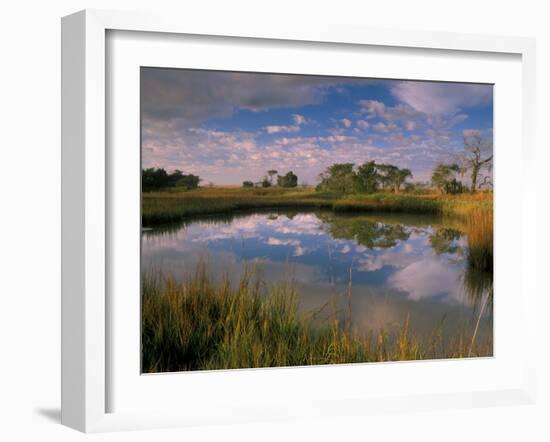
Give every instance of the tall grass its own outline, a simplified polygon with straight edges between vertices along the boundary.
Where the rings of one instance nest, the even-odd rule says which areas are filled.
[[[468,253],[468,261],[469,265],[478,270],[493,272],[493,213],[492,209],[482,208],[478,208],[470,211],[467,217]]]
[[[492,208],[492,192],[481,192],[474,194],[448,195],[429,194],[421,195],[402,193],[383,192],[366,195],[347,195],[325,192],[316,192],[310,188],[291,189],[275,188],[260,189],[228,188],[216,188],[203,188],[188,192],[178,191],[146,192],[142,193],[142,222],[144,226],[179,221],[195,215],[233,213],[240,210],[270,208],[320,208],[329,209],[339,212],[394,212],[465,215],[475,208]]]
[[[290,191],[277,188],[269,189],[211,188],[205,188],[192,191],[171,191],[142,193],[142,222],[143,226],[180,221],[192,216],[214,214],[229,214],[240,210],[272,208],[331,208],[331,202],[322,197],[318,198],[312,190],[296,190]]]
[[[408,316],[397,332],[392,333],[382,330],[375,334],[359,335],[349,326],[349,318],[342,320],[333,302],[327,307],[332,311],[322,320],[318,312],[305,313],[300,311],[296,289],[291,282],[266,287],[253,270],[247,269],[237,286],[232,287],[227,277],[221,284],[213,284],[209,279],[204,265],[199,265],[194,275],[182,284],[169,277],[165,279],[160,272],[143,273],[142,278],[142,371],[146,373],[193,370],[293,366],[362,362],[464,357],[469,356],[486,356],[492,354],[492,342],[477,344],[470,349],[471,336],[462,335],[448,344],[443,343],[441,330],[436,329],[430,339],[422,341],[410,333]]]

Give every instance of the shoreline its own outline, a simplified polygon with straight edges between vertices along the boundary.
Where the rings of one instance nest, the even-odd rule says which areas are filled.
[[[278,189],[264,190],[260,191],[236,188],[204,188],[195,191],[177,192],[170,191],[142,193],[142,226],[146,227],[183,221],[194,216],[232,214],[240,211],[255,210],[330,210],[336,213],[400,213],[466,216],[475,209],[493,208],[493,193],[489,192],[455,195],[455,196],[432,194],[417,195],[404,193],[392,193],[386,192],[367,195],[341,195],[305,190],[282,191]]]

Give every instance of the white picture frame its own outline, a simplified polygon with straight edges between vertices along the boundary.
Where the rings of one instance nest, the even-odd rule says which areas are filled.
[[[521,382],[502,388],[485,390],[481,388],[460,392],[433,391],[423,395],[384,395],[374,398],[365,396],[316,399],[307,404],[266,407],[249,400],[238,403],[232,413],[198,408],[192,415],[184,410],[162,410],[109,412],[108,398],[111,387],[109,373],[112,356],[108,337],[111,315],[107,290],[109,286],[109,244],[112,232],[108,227],[110,200],[106,122],[109,116],[106,75],[107,51],[106,36],[109,31],[136,31],[178,35],[215,36],[225,38],[267,39],[277,41],[327,44],[376,46],[380,48],[426,49],[442,51],[465,51],[477,54],[509,54],[521,57],[521,157],[524,177],[534,168],[535,44],[533,39],[408,31],[394,31],[308,24],[298,27],[278,23],[271,26],[246,22],[209,22],[192,17],[172,17],[107,11],[87,10],[63,18],[62,25],[62,347],[62,424],[86,432],[192,425],[225,422],[243,422],[301,417],[340,415],[363,415],[375,409],[391,411],[415,409],[481,406],[533,402],[536,395],[534,343],[536,304],[535,270],[527,264],[527,256],[535,256],[536,229],[530,227],[535,221],[536,194],[521,189],[521,306],[524,310],[521,323],[526,343],[521,355],[522,373]],[[252,371],[257,386],[268,383],[273,371]],[[205,373],[203,379],[213,375]]]

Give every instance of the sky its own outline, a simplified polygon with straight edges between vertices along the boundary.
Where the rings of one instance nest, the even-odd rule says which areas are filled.
[[[292,170],[302,184],[316,185],[320,173],[333,163],[354,163],[358,165],[371,160],[408,168],[413,172],[413,181],[428,181],[436,163],[452,161],[463,149],[463,136],[479,132],[484,139],[492,139],[493,117],[493,85],[478,84],[354,78],[156,68],[141,68],[142,168],[161,167],[170,172],[176,169],[201,176],[203,182],[221,185],[240,184],[245,180],[258,181],[272,168],[282,174]]]

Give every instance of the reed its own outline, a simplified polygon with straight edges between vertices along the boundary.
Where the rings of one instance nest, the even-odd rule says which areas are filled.
[[[478,270],[493,272],[493,211],[486,208],[478,208],[470,211],[467,217],[468,253],[468,262],[470,266]]]
[[[359,336],[349,325],[349,319],[342,320],[334,302],[328,304],[329,312],[323,319],[318,312],[303,312],[299,310],[298,294],[292,282],[285,282],[267,287],[254,269],[246,268],[239,284],[233,288],[226,277],[221,283],[213,284],[209,279],[204,265],[199,265],[194,274],[182,283],[157,271],[142,274],[142,372],[147,373],[194,370],[317,365],[328,364],[476,356],[492,355],[492,342],[476,342],[471,346],[472,336],[465,335],[447,345],[443,341],[440,333],[433,333],[432,337],[423,341],[410,333],[408,316],[400,329],[391,333],[382,329],[378,333]]]

